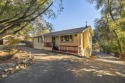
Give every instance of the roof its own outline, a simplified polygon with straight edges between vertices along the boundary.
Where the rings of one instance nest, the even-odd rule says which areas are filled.
[[[38,36],[31,37],[34,38],[38,38],[42,36],[40,35]]]
[[[46,36],[54,36],[67,34],[74,34],[83,32],[86,28],[85,27],[81,27],[79,28],[71,29],[59,31],[48,33],[43,35]]]

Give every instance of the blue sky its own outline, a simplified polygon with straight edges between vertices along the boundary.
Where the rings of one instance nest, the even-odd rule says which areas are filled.
[[[95,19],[100,17],[100,11],[97,11],[94,6],[94,5],[87,3],[86,0],[63,0],[63,5],[64,9],[58,17],[59,18],[53,19],[55,20],[51,19],[46,19],[46,20],[54,25],[55,32],[56,31],[58,31],[68,29],[76,28],[85,26],[86,24],[85,22],[87,21],[87,24],[93,26],[91,27],[94,28],[94,21]]]

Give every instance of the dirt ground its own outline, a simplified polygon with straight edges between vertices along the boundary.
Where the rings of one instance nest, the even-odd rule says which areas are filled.
[[[113,59],[109,58],[107,59],[103,57],[104,58],[94,59],[89,59],[81,58],[71,55],[55,53],[48,51],[32,49],[33,48],[24,47],[23,49],[34,54],[35,54],[36,61],[25,70],[22,70],[10,75],[9,77],[5,78],[0,80],[0,83],[125,83],[125,64],[123,63],[121,63],[119,64],[120,61],[115,63],[109,62]],[[107,60],[109,61],[104,61]]]

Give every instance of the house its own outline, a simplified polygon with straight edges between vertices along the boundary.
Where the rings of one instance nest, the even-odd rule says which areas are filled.
[[[37,49],[44,49],[45,48],[44,45],[43,36],[41,35],[39,36],[37,36],[33,37],[33,47]]]
[[[34,48],[48,50],[52,51],[61,52],[75,54],[80,56],[84,56],[89,57],[91,55],[92,51],[92,38],[93,34],[92,29],[91,27],[80,27],[82,28],[77,28],[73,29],[65,30],[54,32],[49,33],[41,35],[42,36],[37,36],[33,38],[33,44]]]

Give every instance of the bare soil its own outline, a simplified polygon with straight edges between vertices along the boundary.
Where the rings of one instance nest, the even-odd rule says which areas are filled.
[[[55,53],[48,51],[32,49],[33,48],[24,47],[23,49],[34,54],[36,59],[35,63],[29,66],[26,70],[22,70],[13,74],[8,77],[4,79],[0,80],[0,83],[125,83],[125,64],[120,64],[103,61],[101,60],[80,58],[72,55],[63,54]],[[106,58],[102,58],[100,59],[107,60]]]

